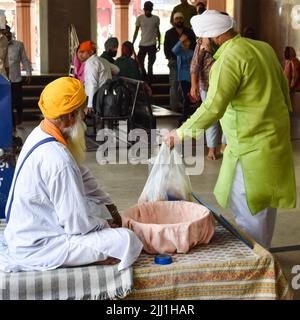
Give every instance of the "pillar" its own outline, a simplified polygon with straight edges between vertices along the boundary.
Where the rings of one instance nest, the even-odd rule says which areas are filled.
[[[35,32],[33,22],[32,24],[33,18],[33,11],[32,0],[16,0],[16,27],[17,39],[23,42],[28,57],[29,57],[30,61],[34,61],[34,56],[35,52],[34,45],[34,38]]]
[[[80,42],[91,39],[91,13],[95,11],[95,7],[91,7],[96,1],[80,0],[40,0],[40,39],[41,61],[41,73],[60,74],[68,74],[70,64],[68,31],[71,24],[75,26],[77,33]]]
[[[114,37],[115,35],[118,39],[120,44],[128,40],[131,41],[129,38],[129,5],[131,0],[112,0],[114,4]]]
[[[207,3],[207,8],[210,9],[217,10],[223,12],[227,11],[226,10],[226,0],[208,0]]]

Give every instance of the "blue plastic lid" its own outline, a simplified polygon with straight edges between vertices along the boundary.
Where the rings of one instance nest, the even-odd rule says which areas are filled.
[[[158,255],[156,256],[155,257],[154,262],[157,264],[163,265],[167,265],[172,263],[173,261],[172,262],[172,257],[168,255]]]

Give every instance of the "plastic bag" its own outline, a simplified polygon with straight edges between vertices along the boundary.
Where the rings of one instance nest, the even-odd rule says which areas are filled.
[[[185,172],[185,167],[182,161],[181,155],[174,149],[170,150],[166,144],[163,144],[156,158],[153,159],[153,165],[143,191],[138,201],[139,204],[146,202],[165,201],[192,201],[192,189],[189,177]]]

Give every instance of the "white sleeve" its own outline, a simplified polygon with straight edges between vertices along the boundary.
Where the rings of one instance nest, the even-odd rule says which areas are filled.
[[[100,63],[94,63],[91,61],[87,61],[85,65],[85,69],[84,73],[85,75],[85,90],[88,97],[88,103],[87,107],[89,108],[93,108],[93,99],[94,95],[99,88],[99,80],[101,76],[101,70],[103,73],[103,67],[100,61],[98,62]]]
[[[100,230],[109,226],[106,220],[100,217],[102,213],[106,214],[108,212],[98,212],[102,209],[108,211],[105,205],[99,205],[89,202],[85,194],[83,182],[80,170],[72,165],[68,164],[55,175],[50,180],[48,184],[50,201],[52,202],[60,224],[64,229],[67,234],[71,235],[86,234],[92,231]]]
[[[109,205],[113,204],[112,200],[111,199],[107,193],[102,190],[98,183],[96,179],[91,172],[86,166],[81,165],[80,168],[79,166],[81,172],[84,188],[85,196],[89,199],[95,202],[100,204],[101,203],[105,205]]]

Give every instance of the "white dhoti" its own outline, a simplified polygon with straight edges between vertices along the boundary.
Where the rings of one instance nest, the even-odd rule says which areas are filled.
[[[118,267],[119,272],[120,271],[132,265],[140,255],[143,247],[142,243],[134,233],[128,229],[124,228],[105,228],[100,231],[92,232],[85,235],[78,235],[70,236],[68,240],[69,242],[69,252],[66,260],[63,265],[64,267],[77,266],[91,264],[98,261],[103,261],[110,257],[116,258],[120,260]]]
[[[258,243],[267,249],[271,248],[271,244],[274,231],[276,219],[277,209],[271,208],[267,208],[261,211],[253,216],[250,211],[247,202],[244,181],[243,174],[240,162],[237,163],[235,178],[233,182],[231,197],[230,207],[235,217],[236,222],[238,227],[244,232],[254,239]]]

